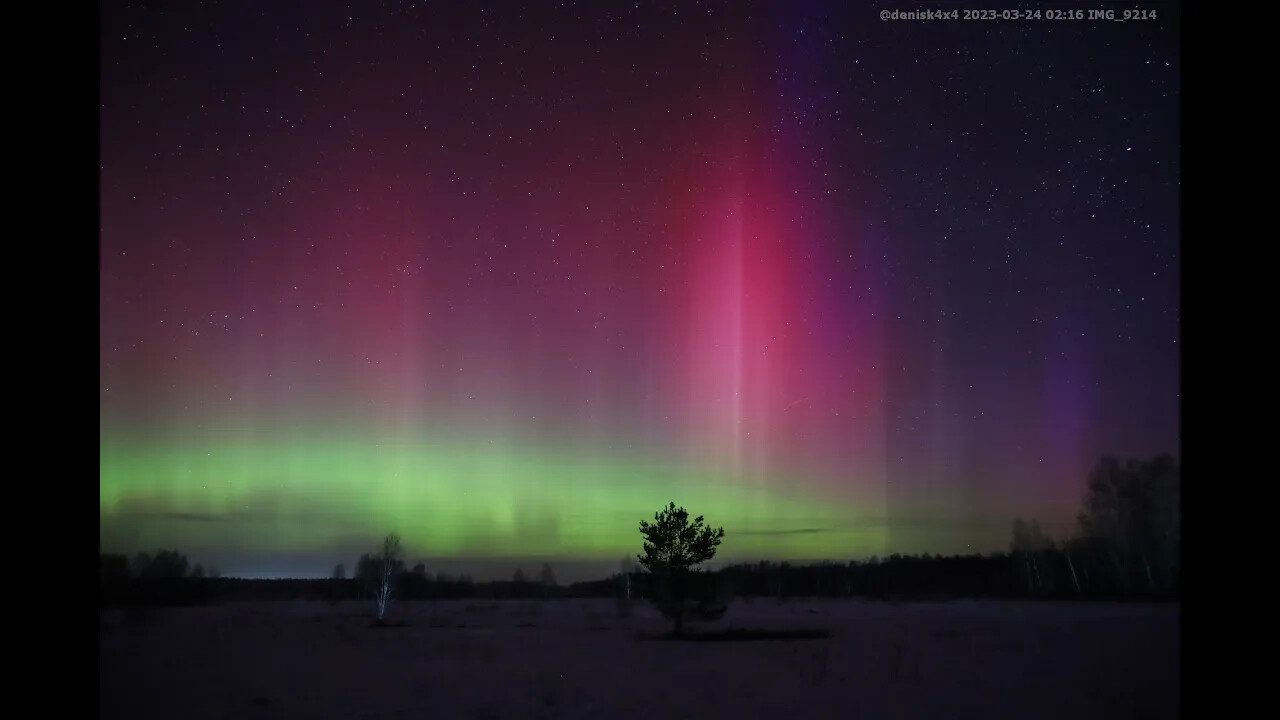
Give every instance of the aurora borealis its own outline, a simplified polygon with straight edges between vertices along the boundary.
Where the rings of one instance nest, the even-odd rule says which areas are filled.
[[[1056,534],[1069,532],[1087,470],[1101,455],[1176,452],[1179,439],[1178,50],[1169,22],[1043,26],[881,23],[873,10],[826,4],[701,3],[684,10],[647,2],[580,7],[218,2],[201,5],[109,4],[102,6],[100,141],[100,505],[102,549],[129,553],[170,546],[231,573],[324,574],[396,530],[413,558],[474,568],[487,562],[589,561],[609,569],[640,547],[636,525],[671,499],[727,530],[722,558],[840,559],[898,552],[984,552],[1004,548],[1013,516],[1036,517]]]

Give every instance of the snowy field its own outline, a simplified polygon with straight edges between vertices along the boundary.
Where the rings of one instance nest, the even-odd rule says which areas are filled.
[[[1175,604],[1154,606],[976,601],[893,604],[865,601],[812,600],[733,602],[721,622],[688,626],[692,632],[734,628],[831,630],[830,639],[739,642],[676,642],[641,639],[641,634],[668,628],[652,608],[636,602],[630,617],[622,617],[613,600],[407,602],[393,606],[392,618],[410,625],[392,628],[370,628],[371,603],[292,602],[237,604],[198,608],[106,609],[100,615],[100,710],[105,718],[645,718],[1173,718],[1179,715],[1180,610]]]

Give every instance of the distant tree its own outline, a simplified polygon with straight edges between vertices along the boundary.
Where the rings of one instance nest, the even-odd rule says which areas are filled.
[[[1021,552],[1027,553],[1053,549],[1053,542],[1042,530],[1037,520],[1025,521],[1017,517],[1013,524],[1011,541],[1010,545],[1011,551],[1016,553]]]
[[[1079,595],[1083,593],[1080,577],[1076,570],[1073,554],[1073,548],[1079,548],[1082,544],[1079,538],[1062,543],[1062,555],[1066,562],[1072,586],[1076,594]]]
[[[205,572],[203,566],[200,564],[196,564],[191,573],[190,577],[194,579],[203,579],[205,576]]]
[[[644,539],[643,546],[644,554],[637,557],[641,565],[661,581],[660,607],[674,622],[673,632],[677,635],[682,633],[692,568],[713,558],[724,536],[723,527],[714,529],[704,523],[704,517],[699,515],[690,523],[687,511],[671,502],[668,507],[654,514],[654,522],[641,521],[639,529]]]
[[[211,566],[206,572],[209,578],[217,579],[222,577],[220,570],[218,568]]]
[[[403,568],[403,563],[400,559],[401,551],[401,542],[399,536],[393,533],[384,538],[381,559],[381,578],[377,595],[378,615],[379,620],[383,619],[386,611],[392,599],[395,575]]]
[[[513,576],[513,582],[517,584],[523,584],[527,582],[526,576],[521,568],[517,568]]]
[[[119,588],[127,585],[130,578],[129,558],[125,555],[119,554],[100,554],[100,590]]]
[[[1180,552],[1180,470],[1176,460],[1167,454],[1157,456],[1149,461],[1129,460],[1123,463],[1114,458],[1103,458],[1091,473],[1086,488],[1082,511],[1078,518],[1082,539],[1100,550],[1126,585],[1135,576],[1149,588],[1172,587],[1178,571]]]
[[[154,556],[144,552],[139,552],[132,561],[131,572],[133,577],[147,580],[184,578],[187,574],[189,563],[185,556],[174,550],[160,550]]]
[[[422,577],[426,577],[426,567],[424,562],[420,560],[419,562],[415,564],[411,571],[414,574]]]
[[[330,582],[328,592],[328,599],[331,604],[335,604],[340,602],[344,599],[346,582],[346,572],[344,563],[340,562],[333,567],[330,576]]]
[[[405,564],[401,558],[402,550],[400,538],[393,532],[384,538],[380,555],[363,554],[358,562],[356,577],[373,596],[377,612],[377,620],[382,621],[392,600],[397,579]]]
[[[152,561],[150,553],[139,551],[130,561],[129,570],[132,578],[139,579],[145,578],[149,575]]]
[[[1044,583],[1041,568],[1043,553],[1053,549],[1054,543],[1042,530],[1037,520],[1025,521],[1018,517],[1013,524],[1010,551],[1021,564],[1025,583],[1029,591],[1034,592],[1041,588]]]
[[[547,587],[555,587],[557,584],[554,572],[551,565],[548,563],[543,563],[540,574],[540,580],[541,584]]]
[[[632,575],[636,573],[638,569],[636,562],[629,555],[620,560],[620,584],[621,594],[624,599],[628,601],[631,599],[632,583]]]
[[[837,580],[837,591],[840,596],[847,596],[852,593],[851,566],[841,567],[838,573]]]
[[[151,566],[152,574],[157,577],[170,578],[182,578],[187,575],[189,566],[188,559],[176,550],[161,550],[153,557]]]

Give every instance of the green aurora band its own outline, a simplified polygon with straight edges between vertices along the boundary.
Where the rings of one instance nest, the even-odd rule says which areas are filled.
[[[102,442],[100,457],[100,511],[104,549],[177,547],[189,553],[231,548],[268,556],[320,551],[352,542],[370,544],[385,532],[399,532],[412,556],[538,558],[615,559],[638,551],[637,523],[671,500],[728,531],[721,559],[802,558],[845,558],[884,551],[885,524],[858,520],[878,516],[876,503],[857,507],[803,490],[815,486],[797,476],[767,483],[735,480],[732,472],[678,460],[659,460],[605,449],[553,448],[512,441],[389,442],[313,437],[255,442],[232,438],[140,443]]]

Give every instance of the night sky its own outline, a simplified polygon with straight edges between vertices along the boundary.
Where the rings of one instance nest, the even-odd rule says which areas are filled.
[[[1014,516],[1035,517],[1057,538],[1070,534],[1088,470],[1102,455],[1147,456],[1179,449],[1179,48],[1171,10],[1145,21],[880,21],[879,8],[853,3],[511,3],[174,2],[102,6],[100,112],[100,536],[104,552],[175,548],[230,575],[324,574],[399,531],[412,560],[483,576],[541,564],[611,570],[641,546],[637,524],[671,499],[727,529],[720,559],[846,559],[898,553],[982,553],[1006,548]]]

